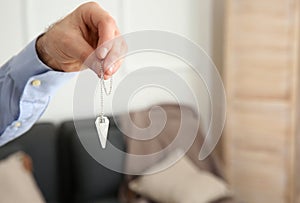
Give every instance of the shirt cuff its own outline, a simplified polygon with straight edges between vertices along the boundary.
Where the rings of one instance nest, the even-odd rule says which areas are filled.
[[[44,112],[51,98],[59,87],[63,85],[64,83],[79,73],[75,72],[63,72],[55,71],[43,63],[38,57],[35,46],[36,42],[36,39],[30,43],[16,56],[9,62],[11,68],[9,71],[9,75],[13,81],[15,87],[20,93],[19,101],[17,101],[19,105],[19,114],[16,121],[15,119],[10,125],[8,125],[0,138],[0,146],[21,135],[31,128],[31,127],[40,117]]]
[[[10,72],[10,74],[12,77],[14,81],[15,85],[18,90],[22,92],[31,77],[39,75],[46,73],[46,77],[49,75],[53,75],[51,83],[55,86],[60,85],[57,83],[60,83],[71,77],[72,77],[77,74],[74,72],[62,72],[56,71],[52,69],[45,64],[39,59],[36,49],[36,44],[37,38],[36,38],[27,45],[17,56],[18,57],[14,57],[10,63],[11,67],[13,67]],[[50,85],[50,83],[47,84]]]

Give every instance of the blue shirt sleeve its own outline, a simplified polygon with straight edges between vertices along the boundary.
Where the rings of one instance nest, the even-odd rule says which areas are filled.
[[[38,58],[35,46],[37,40],[34,40],[17,55],[7,62],[4,66],[0,68],[0,146],[21,135],[31,128],[31,127],[41,116],[45,110],[51,98],[59,87],[78,73],[70,73],[55,71],[48,67]]]

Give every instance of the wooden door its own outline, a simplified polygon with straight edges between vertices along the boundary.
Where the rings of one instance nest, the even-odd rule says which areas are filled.
[[[297,114],[299,104],[298,99],[300,91],[299,84],[299,10],[300,0],[227,0],[226,14],[227,18],[226,24],[225,67],[224,73],[228,104],[227,125],[225,129],[225,146],[227,174],[229,181],[237,195],[243,202],[256,203],[274,203],[295,202],[297,194],[300,190],[299,179],[300,168],[296,163],[300,158],[296,155],[300,148],[299,135],[299,119],[300,110]]]

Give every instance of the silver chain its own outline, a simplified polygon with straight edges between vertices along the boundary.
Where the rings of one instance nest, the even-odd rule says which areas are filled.
[[[105,84],[104,77],[103,61],[101,61],[100,64],[100,96],[101,110],[100,117],[103,118],[104,116],[104,94],[105,92],[106,96],[109,96],[112,92],[113,81],[112,76],[111,76],[109,84],[109,91],[107,88]]]

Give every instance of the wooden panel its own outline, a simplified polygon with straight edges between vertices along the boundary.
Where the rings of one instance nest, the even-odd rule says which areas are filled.
[[[288,136],[282,136],[290,133],[291,121],[291,114],[289,104],[284,102],[278,102],[274,101],[273,103],[267,102],[269,101],[263,102],[259,101],[255,102],[250,101],[235,101],[232,106],[234,110],[231,114],[231,120],[228,120],[228,126],[230,126],[230,132],[233,140],[231,144],[235,145],[239,148],[245,148],[249,147],[253,150],[259,150],[275,152],[282,153],[284,149],[281,148],[283,143],[284,145],[284,140],[288,138]],[[263,141],[268,141],[267,143]]]
[[[294,107],[293,124],[293,132],[295,136],[293,142],[294,140],[294,148],[295,152],[294,161],[295,161],[294,166],[292,173],[293,176],[291,177],[295,187],[293,192],[295,196],[294,201],[296,203],[300,203],[300,178],[299,174],[300,170],[300,56],[300,21],[300,0],[296,1],[296,3],[295,8],[297,17],[295,21],[295,31],[296,29],[295,36],[295,50],[294,57],[296,58],[296,62],[294,68],[294,83],[295,81],[294,88],[294,92],[293,103]]]
[[[225,66],[226,87],[228,102],[227,122],[225,130],[225,147],[227,172],[229,180],[237,195],[243,202],[256,203],[274,202],[283,203],[300,203],[300,180],[299,176],[300,166],[300,67],[299,59],[300,53],[300,0],[271,0],[267,1],[253,0],[227,0],[227,26]]]
[[[229,33],[228,37],[230,49],[233,54],[230,55],[231,77],[236,78],[234,81],[233,92],[236,97],[275,98],[286,99],[290,97],[291,80],[287,79],[291,77],[291,67],[293,60],[290,54],[293,48],[291,26],[290,21],[291,11],[289,5],[286,0],[276,0],[277,4],[273,1],[243,0],[235,0],[229,9],[230,17]]]
[[[240,202],[255,203],[264,203],[268,202],[273,203],[284,203],[286,199],[285,192],[286,187],[285,187],[287,178],[285,175],[286,171],[282,166],[283,157],[275,157],[271,154],[262,157],[261,154],[250,151],[246,152],[242,151],[237,152],[241,155],[230,163],[233,167],[232,173],[234,173],[236,177],[231,182],[232,187],[235,188],[235,193],[238,199],[243,200]]]
[[[230,134],[230,142],[226,150],[230,158],[227,160],[230,171],[229,173],[230,181],[237,195],[241,199],[251,203],[263,203],[268,202],[277,203],[282,203],[286,198],[287,193],[286,188],[288,176],[288,171],[289,159],[287,151],[289,137],[284,135],[288,134],[291,124],[290,119],[291,115],[289,107],[287,103],[279,102],[274,102],[271,104],[268,102],[260,102],[237,101],[232,104],[232,110],[230,110],[230,120],[227,121],[227,134]]]

